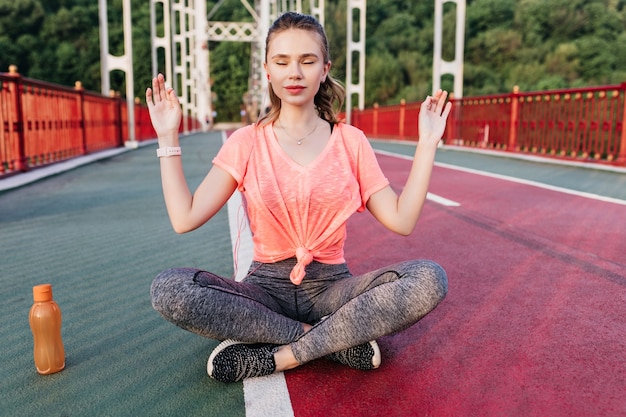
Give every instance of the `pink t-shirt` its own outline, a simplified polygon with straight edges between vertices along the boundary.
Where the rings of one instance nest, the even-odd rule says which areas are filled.
[[[381,170],[371,147],[362,131],[350,125],[338,124],[334,128],[326,147],[314,161],[305,167],[297,163],[280,147],[271,125],[263,127],[251,125],[239,129],[230,136],[212,162],[232,175],[244,197],[254,245],[254,260],[266,263],[275,262],[296,256],[298,262],[291,274],[291,280],[298,285],[304,277],[304,267],[314,260],[325,263],[336,264],[345,262],[343,248],[346,236],[346,222],[353,213],[364,210],[369,197],[389,184]]]

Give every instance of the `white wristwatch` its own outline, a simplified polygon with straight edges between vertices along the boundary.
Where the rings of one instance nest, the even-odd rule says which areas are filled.
[[[160,148],[156,149],[157,157],[162,158],[160,157],[180,156],[181,154],[181,148],[179,147],[162,147],[164,148]]]

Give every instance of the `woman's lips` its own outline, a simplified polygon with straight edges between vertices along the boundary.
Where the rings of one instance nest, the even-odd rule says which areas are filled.
[[[289,92],[293,94],[295,94],[299,93],[304,90],[305,87],[301,86],[288,86],[284,88]]]

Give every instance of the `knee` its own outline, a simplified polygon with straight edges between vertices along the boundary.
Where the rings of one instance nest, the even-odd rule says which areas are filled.
[[[153,308],[164,316],[168,316],[176,299],[179,298],[179,294],[184,287],[184,282],[188,276],[193,277],[194,270],[181,269],[174,268],[165,270],[157,275],[152,282],[150,290],[151,300]]]
[[[432,278],[434,286],[440,298],[440,300],[444,299],[448,292],[448,281],[447,274],[441,265],[433,261],[429,261],[430,274]]]
[[[412,275],[419,280],[422,290],[429,290],[437,300],[437,303],[444,299],[448,291],[448,280],[446,272],[440,264],[431,260],[419,260],[411,262]]]
[[[154,309],[160,312],[162,312],[164,305],[164,299],[167,298],[166,295],[170,291],[169,286],[170,288],[169,281],[173,274],[171,269],[163,271],[156,276],[152,282],[150,289],[151,302]]]

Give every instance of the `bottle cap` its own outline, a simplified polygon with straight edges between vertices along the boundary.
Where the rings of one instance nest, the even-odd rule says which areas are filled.
[[[52,288],[51,284],[42,284],[33,287],[33,297],[35,302],[43,302],[52,300]]]

